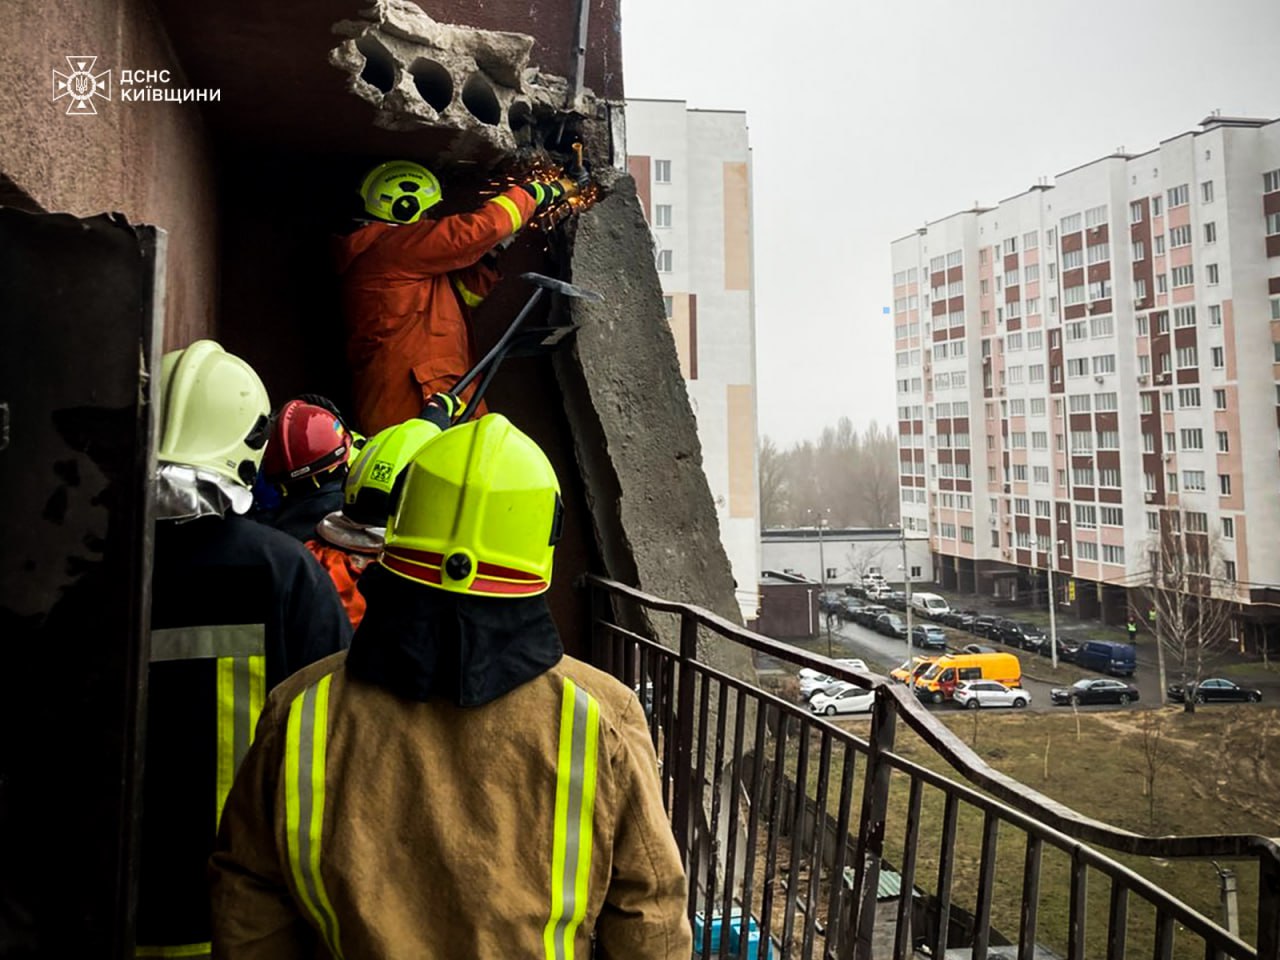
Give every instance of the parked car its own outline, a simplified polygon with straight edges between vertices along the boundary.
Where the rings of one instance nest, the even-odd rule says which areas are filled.
[[[893,609],[905,612],[907,605],[905,592],[894,590],[882,599],[885,604]]]
[[[1221,678],[1210,678],[1190,685],[1194,703],[1231,702],[1260,702],[1262,698],[1261,690],[1242,687],[1230,680]],[[1185,702],[1186,692],[1181,684],[1174,684],[1167,688],[1168,697],[1175,702]]]
[[[998,652],[995,648],[987,645],[973,643],[969,643],[962,648],[962,652],[968,654],[989,654]]]
[[[970,626],[971,632],[978,636],[986,637],[994,639],[996,634],[1003,624],[1010,621],[1003,617],[994,615],[984,614],[976,617]]]
[[[825,693],[818,693],[809,701],[811,712],[829,716],[837,714],[869,712],[872,708],[875,696],[874,691],[861,688],[852,684],[844,683]]]
[[[913,687],[915,679],[926,671],[937,658],[928,656],[913,656],[891,671],[890,676],[893,680],[904,683],[909,687]]]
[[[875,629],[886,636],[902,638],[906,638],[906,625],[904,620],[895,613],[883,613],[876,618]]]
[[[1132,685],[1119,680],[1106,678],[1098,679],[1085,679],[1076,682],[1069,688],[1052,688],[1051,699],[1054,704],[1075,704],[1114,703],[1124,706],[1139,699],[1139,690]]]
[[[819,610],[824,613],[837,612],[840,610],[844,598],[841,594],[835,591],[828,591],[821,594],[819,598]]]
[[[889,612],[887,607],[879,604],[867,604],[860,609],[855,615],[855,619],[859,624],[869,627],[874,627],[877,618],[882,614]]]
[[[848,597],[844,597],[839,613],[842,621],[851,621],[856,619],[856,613],[865,606],[864,602],[856,598]]]
[[[961,681],[955,688],[953,698],[958,705],[971,709],[991,707],[1005,707],[1024,708],[1030,703],[1030,693],[1020,688],[1010,688],[994,680]]]
[[[797,675],[799,681],[800,695],[803,700],[809,700],[815,693],[825,691],[836,685],[848,682],[812,668],[801,668]],[[837,658],[835,662],[850,669],[867,672],[868,668],[864,660],[857,658]]]
[[[1060,662],[1074,663],[1077,662],[1079,650],[1079,644],[1059,637],[1057,643],[1057,657]],[[1047,642],[1039,653],[1047,657],[1051,656],[1049,644]]]
[[[1075,661],[1081,666],[1101,672],[1125,676],[1132,676],[1136,669],[1136,655],[1134,645],[1110,641],[1086,641],[1081,645]]]
[[[952,609],[947,613],[942,615],[937,618],[939,622],[962,630],[971,631],[974,620],[979,616],[975,610],[958,610]]]
[[[928,649],[945,650],[947,645],[947,637],[944,631],[936,625],[929,624],[912,627],[912,646]]]
[[[927,618],[937,621],[943,622],[945,617],[951,612],[947,601],[937,593],[921,592],[912,594],[911,603],[914,611]]]
[[[1027,651],[1037,651],[1048,645],[1048,638],[1040,628],[1025,622],[1006,621],[997,628],[995,638],[1001,642]]]

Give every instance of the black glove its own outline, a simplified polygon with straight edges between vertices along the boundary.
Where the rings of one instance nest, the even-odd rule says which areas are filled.
[[[520,186],[536,200],[537,209],[542,210],[563,199],[567,191],[566,182],[562,180],[555,180],[548,182],[532,181]]]
[[[435,393],[428,398],[419,414],[419,418],[436,425],[442,431],[448,429],[454,421],[466,408],[465,402],[450,393]]]

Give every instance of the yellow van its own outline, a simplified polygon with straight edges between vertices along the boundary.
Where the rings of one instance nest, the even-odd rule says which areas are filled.
[[[972,680],[993,680],[1011,687],[1021,687],[1021,673],[1019,659],[1011,653],[996,652],[977,654],[956,654],[939,657],[929,668],[915,680],[915,693],[920,699],[938,703],[951,698],[958,682]]]
[[[928,668],[937,658],[936,656],[913,656],[889,673],[891,679],[905,684],[910,687],[914,684],[915,679],[925,672]]]

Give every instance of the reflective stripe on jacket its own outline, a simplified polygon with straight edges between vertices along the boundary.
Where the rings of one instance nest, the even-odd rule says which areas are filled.
[[[369,434],[416,416],[428,395],[448,389],[473,363],[473,350],[464,309],[480,302],[496,281],[497,274],[477,262],[497,244],[518,231],[537,209],[534,199],[520,187],[513,187],[484,203],[477,211],[402,225],[372,222],[340,240],[338,253],[348,334],[347,355],[353,378],[353,396],[359,428]]]
[[[594,935],[598,957],[681,959],[691,956],[684,874],[661,800],[656,758],[636,695],[611,677],[570,658],[481,708],[409,701],[347,675],[343,653],[291,678],[269,697],[257,740],[228,799],[213,865],[214,956],[231,960],[314,957],[314,939],[341,960],[523,957],[547,960],[588,960]]]

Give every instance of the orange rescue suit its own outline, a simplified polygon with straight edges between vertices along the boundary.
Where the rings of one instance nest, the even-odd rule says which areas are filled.
[[[370,555],[347,551],[319,539],[310,539],[304,544],[330,576],[336,590],[353,628],[358,627],[364,615],[366,604],[365,598],[357,588],[357,581],[374,557]]]
[[[498,281],[498,273],[478,261],[497,244],[517,232],[536,210],[536,200],[518,185],[489,200],[477,211],[401,225],[372,222],[340,240],[338,254],[348,335],[347,352],[351,370],[357,423],[368,435],[416,416],[430,394],[447,390],[475,362],[468,321],[469,309],[480,303]]]

